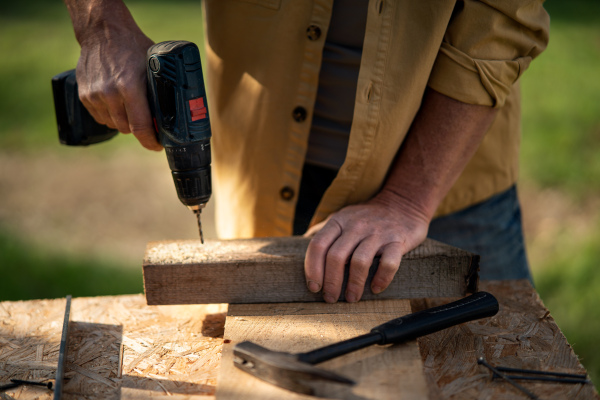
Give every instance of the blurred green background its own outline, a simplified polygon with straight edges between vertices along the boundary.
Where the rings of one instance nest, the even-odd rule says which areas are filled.
[[[163,154],[144,151],[130,135],[122,136],[100,146],[80,149],[65,148],[58,145],[49,78],[58,73],[75,67],[79,52],[65,6],[59,1],[32,0],[27,2],[3,2],[0,6],[0,53],[4,55],[0,75],[0,300],[18,300],[51,297],[142,293],[141,261],[147,241],[153,240],[195,238],[197,234],[194,218],[177,200]],[[600,383],[600,345],[597,339],[600,329],[600,275],[596,270],[600,265],[600,5],[597,0],[548,0],[546,6],[552,19],[550,45],[523,76],[523,129],[520,190],[529,256],[538,291],[596,383]],[[140,27],[155,41],[182,39],[202,43],[201,8],[199,0],[143,1],[126,1]],[[215,237],[212,220],[205,217],[208,237]]]

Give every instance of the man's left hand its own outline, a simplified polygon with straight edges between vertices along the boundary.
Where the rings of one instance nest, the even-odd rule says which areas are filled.
[[[311,228],[306,235],[316,232],[308,247],[305,262],[305,273],[309,290],[316,292],[322,289],[324,300],[329,303],[336,302],[340,295],[346,266],[349,262],[349,273],[345,296],[346,301],[351,302],[359,301],[363,293],[368,273],[375,256],[381,256],[378,269],[371,283],[371,291],[377,295],[388,287],[398,269],[403,255],[417,246],[426,238],[429,220],[419,209],[395,194],[384,190],[366,203],[346,207],[333,214],[325,221]]]

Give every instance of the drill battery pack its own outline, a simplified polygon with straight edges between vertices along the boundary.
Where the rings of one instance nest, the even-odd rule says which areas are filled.
[[[59,74],[52,78],[52,86],[55,109],[60,143],[65,145],[74,146],[85,146],[105,141],[110,139],[119,133],[115,130],[104,125],[98,124],[79,100],[75,69],[72,69]]]

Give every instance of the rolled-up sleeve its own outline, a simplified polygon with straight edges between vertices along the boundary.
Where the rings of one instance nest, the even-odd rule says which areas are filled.
[[[451,18],[428,82],[429,87],[445,95],[465,103],[501,107],[515,82],[528,67],[531,61],[547,47],[549,32],[549,17],[542,4],[543,0],[495,0],[483,1],[465,0],[458,1]]]

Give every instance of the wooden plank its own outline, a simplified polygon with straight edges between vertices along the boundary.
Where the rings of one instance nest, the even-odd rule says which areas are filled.
[[[526,280],[512,281],[481,281],[481,288],[495,295],[500,303],[500,311],[496,316],[489,319],[471,322],[426,336],[418,339],[427,379],[430,384],[431,399],[474,400],[527,398],[520,391],[498,379],[492,380],[490,371],[476,363],[478,357],[483,356],[491,365],[582,374],[587,373],[571,347],[530,283]],[[521,385],[542,399],[600,399],[592,384],[563,384],[520,381]],[[412,300],[413,310],[435,306],[452,299]]]
[[[233,346],[246,339],[273,350],[292,352],[302,352],[366,333],[374,326],[410,312],[409,300],[377,300],[368,302],[326,304],[320,303],[241,304],[230,305],[225,325],[224,342],[216,396],[218,400],[240,399],[249,400],[298,400],[315,398],[288,391],[262,381],[234,367],[233,362]],[[426,399],[428,391],[422,368],[422,364],[416,340],[404,344],[384,347],[374,346],[319,364],[323,368],[332,370],[356,380],[360,383],[351,389],[343,389],[338,385],[322,388],[327,393],[343,399]]]
[[[254,303],[307,302],[323,301],[321,294],[312,293],[306,288],[304,272],[304,258],[309,239],[301,237],[289,237],[220,241],[208,241],[202,246],[198,240],[155,242],[149,243],[144,260],[144,285],[148,305],[223,303]],[[471,253],[428,239],[421,245],[404,256],[397,274],[387,290],[377,296],[366,289],[362,299],[387,299],[460,296],[476,291],[477,286],[479,257]],[[370,272],[366,287],[377,268],[377,258]]]

